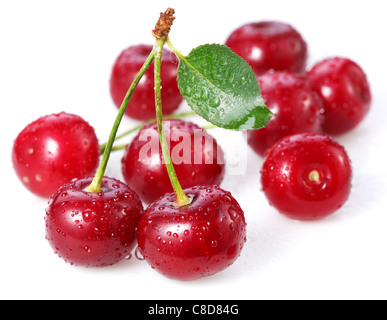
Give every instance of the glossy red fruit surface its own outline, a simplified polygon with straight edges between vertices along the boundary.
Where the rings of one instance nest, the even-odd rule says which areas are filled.
[[[187,188],[202,184],[218,185],[223,181],[225,170],[224,153],[213,137],[195,124],[181,120],[166,120],[164,123],[164,128],[167,137],[170,141],[170,152],[172,161],[178,178],[183,188]],[[145,125],[127,148],[122,159],[122,170],[125,181],[137,192],[144,202],[151,203],[163,195],[173,191],[169,177],[164,163],[158,134],[157,123]]]
[[[122,51],[116,60],[113,66],[110,79],[110,92],[115,105],[119,108],[132,82],[151,52],[153,47],[148,45],[132,46]],[[130,117],[139,120],[147,120],[155,118],[154,79],[154,65],[153,62],[139,83],[126,109],[125,114]],[[161,71],[162,89],[163,113],[166,115],[171,113],[178,108],[183,99],[180,93],[177,83],[177,73],[178,61],[175,55],[167,49],[164,49]]]
[[[56,254],[70,264],[87,267],[102,267],[115,264],[127,257],[135,246],[135,233],[138,222],[143,209],[142,204],[137,194],[125,184],[115,179],[104,177],[102,181],[102,190],[99,194],[83,191],[91,182],[93,178],[80,179],[59,188],[58,192],[50,198],[45,217],[46,227],[46,237]]]
[[[299,220],[316,220],[326,217],[342,207],[349,197],[351,186],[352,170],[350,160],[344,148],[327,135],[317,134],[298,134],[283,138],[271,148],[267,155],[262,168],[261,174],[262,188],[271,205],[275,207],[278,211],[291,218]]]
[[[61,113],[44,116],[26,126],[19,134],[14,142],[12,152],[12,162],[16,173],[23,185],[32,192],[43,197],[48,197],[55,192],[62,185],[69,182],[75,178],[82,178],[94,174],[98,166],[100,153],[98,141],[94,129],[83,119],[77,115],[61,112]]]
[[[308,54],[307,51],[307,44],[297,30],[290,25],[285,23],[274,21],[261,21],[263,22],[251,23],[244,25],[233,31],[227,40],[226,45],[243,58],[250,64],[256,74],[261,74],[270,70],[283,71],[294,73],[304,72]]]
[[[326,59],[316,64],[307,74],[312,89],[316,91],[322,99],[324,104],[324,116],[323,129],[326,133],[335,135],[347,132],[354,128],[361,122],[368,112],[371,104],[371,96],[370,87],[366,75],[359,65],[347,58],[335,57]]]
[[[322,120],[321,110],[323,106],[320,97],[310,88],[305,76],[287,73],[288,72],[269,72],[257,78],[260,86],[262,95],[268,108],[274,113],[273,117],[265,128],[258,130],[248,131],[247,138],[248,143],[256,153],[262,156],[276,142],[280,139],[291,134],[306,132],[320,133]]]
[[[223,270],[232,264],[239,256],[246,240],[246,224],[243,212],[239,205],[229,192],[224,191],[217,186],[201,186],[184,190],[186,195],[192,199],[191,205],[179,208],[174,205],[175,195],[171,193],[166,195],[149,206],[141,217],[137,232],[138,244],[141,253],[145,259],[153,268],[167,277],[180,280],[192,280],[211,275]]]

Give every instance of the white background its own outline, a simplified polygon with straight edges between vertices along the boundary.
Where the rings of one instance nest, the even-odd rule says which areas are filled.
[[[32,1],[0,1],[0,66],[1,150],[0,271],[0,298],[6,299],[387,299],[387,231],[386,197],[387,183],[386,154],[387,129],[386,54],[384,34],[387,28],[382,1],[279,1],[163,1],[87,1],[51,1],[36,0]],[[221,187],[231,191],[244,209],[248,226],[247,242],[240,258],[227,270],[211,277],[192,282],[180,282],[164,278],[149,267],[146,263],[135,258],[104,269],[87,269],[70,266],[54,255],[44,237],[44,217],[47,200],[38,198],[24,189],[14,173],[11,163],[11,151],[13,140],[25,125],[43,115],[65,111],[79,114],[93,125],[101,142],[106,141],[117,112],[109,95],[108,82],[112,65],[118,54],[127,46],[142,43],[153,43],[151,32],[161,11],[169,7],[176,8],[176,18],[170,37],[175,46],[185,55],[194,47],[206,43],[223,43],[232,30],[249,21],[278,20],[290,23],[300,31],[309,45],[309,66],[323,58],[336,55],[349,57],[360,64],[366,72],[372,86],[373,102],[371,111],[363,123],[350,133],[337,138],[346,148],[352,160],[354,173],[352,194],[344,207],[331,217],[319,222],[303,223],[290,220],[282,216],[269,206],[260,189],[259,172],[263,160],[248,150],[247,174],[227,177]],[[216,129],[211,132],[226,150],[236,142],[244,142],[239,133]],[[107,174],[121,178],[119,153],[115,153],[110,160]],[[119,131],[132,127],[135,122],[125,118]]]

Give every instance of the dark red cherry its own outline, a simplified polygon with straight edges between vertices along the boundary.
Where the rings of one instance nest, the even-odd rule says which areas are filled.
[[[274,113],[273,117],[265,128],[258,130],[249,131],[247,134],[248,143],[256,153],[262,156],[276,142],[280,139],[288,135],[297,133],[308,132],[317,133],[321,132],[321,125],[322,119],[321,110],[323,106],[320,97],[310,88],[305,76],[297,74],[292,74],[285,72],[270,72],[258,77],[262,95],[268,108]]]
[[[102,191],[98,193],[83,191],[91,182],[93,178],[79,179],[59,188],[56,194],[50,197],[45,219],[46,225],[46,237],[56,254],[67,262],[73,265],[88,267],[102,267],[115,264],[129,256],[135,245],[135,233],[138,222],[143,209],[142,204],[137,194],[125,184],[115,179],[104,177],[101,185]]]
[[[269,151],[264,162],[261,173],[262,188],[271,205],[284,215],[297,220],[315,220],[323,218],[333,213],[343,206],[350,194],[352,173],[350,160],[344,148],[328,135],[310,134],[298,134],[286,137],[276,143]]]
[[[170,140],[170,148],[171,158],[179,181],[183,188],[187,188],[205,184],[218,185],[222,182],[225,171],[224,153],[214,138],[203,129],[193,123],[180,120],[166,120],[164,123],[164,129],[166,133],[166,137]],[[137,192],[144,202],[151,203],[163,195],[173,191],[169,177],[164,162],[161,150],[158,133],[157,124],[153,123],[145,126],[127,147],[124,155],[122,159],[122,170],[125,181]]]
[[[192,280],[211,275],[221,271],[233,264],[240,254],[246,240],[246,224],[243,211],[232,195],[216,186],[201,186],[184,190],[187,196],[192,199],[192,203],[184,207],[176,207],[174,203],[177,197],[172,193],[164,196],[149,206],[141,217],[137,234],[139,250],[147,262],[156,270],[167,277],[180,280]]]
[[[261,74],[270,70],[283,71],[294,73],[304,72],[307,58],[307,44],[297,30],[290,25],[285,23],[274,21],[262,21],[262,22],[246,24],[233,31],[227,40],[226,45],[243,58],[250,64],[256,74]]]
[[[123,50],[116,60],[113,66],[110,79],[110,92],[115,105],[119,108],[132,82],[148,57],[152,50],[152,46],[146,45],[136,45]],[[147,120],[155,118],[154,77],[154,64],[152,64],[147,71],[137,86],[135,91],[126,109],[125,114],[130,117],[139,120]],[[164,49],[161,71],[162,89],[163,113],[166,115],[171,113],[178,108],[183,99],[180,93],[177,83],[177,71],[178,61],[175,55],[167,49]]]
[[[344,133],[349,131],[356,127],[364,118],[368,112],[371,104],[371,96],[370,87],[366,75],[359,65],[347,58],[336,57],[326,59],[316,64],[307,74],[312,89],[316,91],[320,96],[324,104],[324,117],[323,128],[324,132],[335,135]]]
[[[98,166],[100,153],[98,141],[94,129],[83,119],[77,115],[61,112],[61,113],[44,116],[26,126],[20,133],[14,141],[12,152],[12,162],[16,173],[23,185],[32,192],[43,197],[48,197],[55,192],[62,185],[69,182],[75,178],[82,178],[94,174]]]

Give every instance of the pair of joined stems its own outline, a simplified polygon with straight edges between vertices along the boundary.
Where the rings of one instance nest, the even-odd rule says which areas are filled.
[[[155,104],[156,118],[161,148],[164,160],[172,186],[176,196],[176,205],[180,207],[188,205],[191,201],[184,192],[178,179],[172,162],[163,126],[162,102],[161,97],[161,65],[163,48],[166,40],[172,51],[177,55],[181,56],[179,52],[173,47],[168,37],[164,37],[160,39],[156,39],[155,46],[129,88],[123,100],[114,123],[108,140],[105,146],[101,161],[93,180],[89,186],[85,188],[85,191],[97,193],[102,191],[101,184],[113,146],[114,142],[116,138],[118,129],[125,112],[127,106],[140,80],[154,60],[154,73],[155,95]]]

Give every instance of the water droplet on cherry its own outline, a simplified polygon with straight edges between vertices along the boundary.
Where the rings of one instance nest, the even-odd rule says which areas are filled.
[[[138,260],[142,261],[146,259],[145,258],[142,253],[140,248],[137,246],[135,250],[135,256]]]

